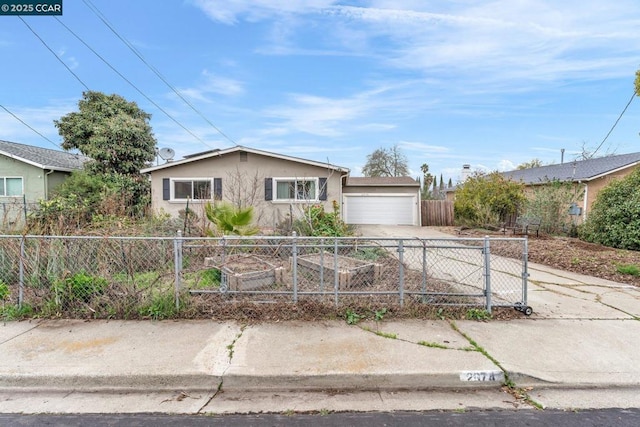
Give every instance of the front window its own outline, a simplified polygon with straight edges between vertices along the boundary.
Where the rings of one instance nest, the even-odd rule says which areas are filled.
[[[276,188],[276,195],[275,200],[282,201],[289,201],[293,200],[298,201],[317,201],[317,179],[299,179],[279,178],[275,178]]]
[[[212,198],[212,179],[195,179],[191,180],[173,180],[173,199],[178,200],[184,200],[188,199],[195,200],[204,200]]]
[[[0,196],[23,196],[23,179],[20,177],[0,177]]]

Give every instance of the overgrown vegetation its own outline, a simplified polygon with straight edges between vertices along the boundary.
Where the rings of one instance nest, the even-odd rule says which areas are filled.
[[[298,235],[303,236],[328,237],[341,237],[353,235],[353,229],[342,220],[338,203],[334,200],[332,203],[333,212],[326,212],[323,205],[315,204],[308,206],[305,210],[304,214],[293,222],[292,228]]]
[[[204,207],[206,216],[216,227],[215,231],[209,228],[205,229],[205,233],[210,236],[230,235],[228,234],[246,236],[253,235],[259,232],[259,228],[255,226],[251,225],[253,218],[253,207],[237,207],[228,202],[218,201],[214,203],[207,202]]]
[[[52,291],[54,296],[52,301],[58,309],[66,309],[66,307],[71,307],[77,304],[88,303],[94,298],[103,294],[107,286],[107,280],[100,277],[90,275],[84,272],[78,272],[72,276],[55,282],[52,287]]]
[[[523,184],[509,180],[496,171],[489,174],[477,172],[472,175],[457,189],[454,207],[456,222],[460,225],[479,227],[499,224],[506,216],[511,215],[519,211],[526,201]]]
[[[541,231],[550,234],[560,234],[564,233],[576,235],[575,224],[568,212],[571,203],[575,203],[582,198],[583,192],[578,189],[575,184],[568,182],[561,182],[557,180],[553,180],[544,182],[531,188],[524,205],[524,210],[525,216],[540,218],[541,222]]]
[[[618,265],[616,268],[617,271],[622,274],[634,276],[640,276],[640,267],[632,264],[633,265]]]
[[[593,205],[586,221],[579,229],[580,238],[587,241],[621,249],[640,251],[640,169],[639,167],[625,178],[611,182],[608,186],[600,191]]]
[[[76,172],[60,186],[50,200],[41,201],[37,209],[28,219],[28,232],[35,234],[67,234],[106,217],[120,220],[130,218],[141,218],[146,215],[150,199],[150,188],[148,179],[139,172],[154,159],[156,141],[149,125],[150,115],[141,110],[134,102],[129,102],[117,95],[106,95],[100,92],[86,91],[78,104],[79,110],[68,114],[54,121],[60,135],[63,139],[62,148],[69,150],[78,150],[90,159],[84,164],[84,170]]]

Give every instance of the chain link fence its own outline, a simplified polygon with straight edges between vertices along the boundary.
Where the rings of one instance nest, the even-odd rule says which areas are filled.
[[[352,306],[412,308],[427,306],[479,307],[491,311],[493,307],[527,307],[527,239],[517,238],[388,239],[376,238],[318,238],[287,236],[204,238],[183,237],[179,234],[173,238],[114,237],[0,236],[0,297],[3,310],[12,307],[45,317],[111,318],[121,319],[183,317],[229,318],[238,310],[255,313],[269,306],[272,311],[316,311],[326,308],[334,310]]]

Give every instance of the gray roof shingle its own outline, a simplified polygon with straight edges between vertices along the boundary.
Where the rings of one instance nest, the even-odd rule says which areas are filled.
[[[69,171],[82,169],[84,163],[91,159],[83,155],[22,144],[0,140],[0,154],[11,157],[44,169],[50,169],[60,171]]]
[[[588,181],[620,169],[640,164],[640,152],[618,155],[614,155],[579,161],[568,162],[561,164],[550,165],[533,168],[503,172],[502,175],[515,181],[520,181],[526,184],[537,184],[549,181],[558,180],[563,182],[570,181]]]

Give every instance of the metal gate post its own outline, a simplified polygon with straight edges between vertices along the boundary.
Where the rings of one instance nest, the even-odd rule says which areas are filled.
[[[298,285],[297,264],[297,256],[298,254],[297,241],[296,237],[297,235],[296,231],[292,231],[292,264],[293,286],[293,302],[297,304],[298,298]]]
[[[490,241],[488,237],[485,237],[484,240],[483,252],[484,256],[484,274],[485,286],[486,308],[487,312],[491,315],[492,307],[492,301],[491,282],[490,271],[491,273],[490,264]]]
[[[22,236],[20,244],[20,251],[19,274],[19,287],[18,308],[20,309],[22,308],[24,295],[24,274],[25,252],[25,236]]]
[[[179,297],[180,293],[181,285],[182,257],[183,259],[182,248],[182,231],[178,229],[176,239],[174,239],[174,260],[175,280],[174,285],[176,310],[179,311],[180,303]]]
[[[402,238],[398,241],[399,265],[399,303],[402,308],[404,301],[404,267],[403,263],[404,255],[403,257],[404,251],[404,247]]]
[[[426,241],[420,240],[423,246],[422,251],[422,302],[426,304],[427,297],[426,299],[427,283],[427,254]]]
[[[523,244],[523,270],[522,277],[523,281],[522,288],[522,306],[527,308],[528,280],[529,275],[528,270],[528,239],[524,239]]]
[[[338,251],[338,241],[337,237],[334,237],[334,262],[333,266],[334,272],[334,282],[335,306],[337,307],[339,303],[339,274]]]

